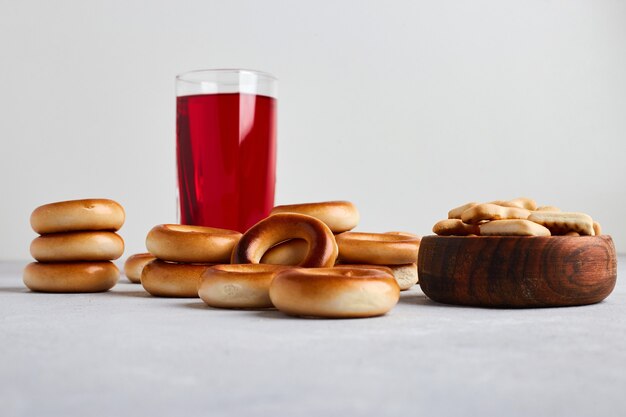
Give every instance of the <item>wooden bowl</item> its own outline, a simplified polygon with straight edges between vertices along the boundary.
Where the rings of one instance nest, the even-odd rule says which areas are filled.
[[[458,237],[426,236],[421,241],[418,259],[419,283],[424,293],[433,300],[441,303],[470,306],[510,308],[550,307],[585,305],[600,302],[611,293],[616,283],[617,267],[615,250],[612,238],[606,234],[601,236],[503,237]]]

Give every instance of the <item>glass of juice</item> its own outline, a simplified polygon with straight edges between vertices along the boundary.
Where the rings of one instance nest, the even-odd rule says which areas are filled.
[[[243,232],[268,215],[274,203],[276,152],[276,100],[277,80],[272,75],[257,71],[239,69],[194,70],[177,76],[176,81],[177,102],[176,112],[178,191],[180,223],[229,229]]]

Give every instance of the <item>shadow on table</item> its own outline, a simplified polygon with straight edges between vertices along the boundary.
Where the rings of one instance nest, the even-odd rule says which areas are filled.
[[[143,298],[147,298],[152,297],[149,293],[144,290],[122,291],[117,291],[111,290],[106,292],[102,294],[109,296],[119,296],[126,297]]]
[[[439,304],[431,300],[422,293],[410,292],[412,293],[401,293],[399,303],[408,304],[434,306]]]
[[[17,294],[22,293],[27,293],[31,292],[29,289],[24,286],[20,286],[22,287],[0,287],[0,293],[15,293]]]
[[[212,310],[214,309],[208,306],[203,302],[201,301],[197,301],[193,302],[190,302],[182,303],[181,306],[186,308],[190,308],[200,310]]]
[[[195,302],[190,302],[182,303],[181,306],[185,308],[208,311],[217,311],[226,312],[230,311],[235,312],[244,312],[261,318],[282,319],[292,320],[296,318],[286,315],[273,308],[260,309],[256,309],[252,308],[248,309],[243,308],[241,309],[225,309],[210,307],[200,300]]]

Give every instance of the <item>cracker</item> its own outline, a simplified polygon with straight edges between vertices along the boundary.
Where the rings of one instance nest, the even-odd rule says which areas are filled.
[[[461,216],[464,211],[479,204],[480,203],[474,202],[470,202],[468,203],[463,205],[455,208],[449,211],[448,214],[448,219],[461,219]]]
[[[561,210],[561,209],[555,206],[551,206],[550,205],[546,206],[541,206],[536,208],[535,211],[545,211],[560,212]]]
[[[596,221],[593,222],[593,227],[595,236],[599,236],[602,235],[602,229],[600,224]]]
[[[521,197],[510,200],[496,200],[487,204],[493,204],[505,207],[514,207],[521,208],[529,210],[535,210],[537,206],[535,200],[528,198],[524,197]]]
[[[550,236],[551,234],[549,229],[543,226],[528,220],[520,219],[507,219],[505,220],[496,220],[485,223],[479,226],[481,236]]]
[[[567,212],[534,211],[528,218],[529,220],[546,227],[550,230],[553,235],[562,235],[572,231],[580,233],[582,235],[595,235],[593,225],[593,221],[591,217],[585,213]]]
[[[530,211],[526,209],[515,207],[506,207],[489,203],[485,203],[474,206],[463,212],[461,218],[464,223],[471,224],[477,224],[483,221],[510,219],[526,219],[530,215]]]
[[[438,222],[434,225],[432,231],[436,234],[442,236],[458,236],[477,235],[479,234],[479,230],[478,226],[464,223],[461,219],[446,219]]]

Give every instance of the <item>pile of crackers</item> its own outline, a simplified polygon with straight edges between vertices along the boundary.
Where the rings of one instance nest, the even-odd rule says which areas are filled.
[[[588,214],[577,212],[564,212],[554,206],[544,206],[538,207],[534,199],[523,197],[510,200],[498,200],[485,203],[471,202],[455,208],[448,212],[448,219],[437,222],[433,227],[433,233],[442,236],[583,236],[593,236],[602,235],[600,224],[592,219]]]

